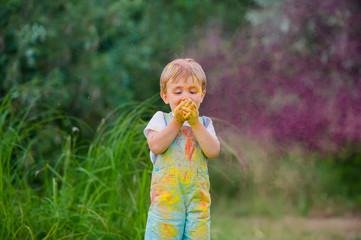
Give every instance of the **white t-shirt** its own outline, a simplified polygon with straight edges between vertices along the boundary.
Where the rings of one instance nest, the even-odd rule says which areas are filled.
[[[166,127],[166,123],[164,117],[163,112],[159,111],[157,111],[153,116],[144,130],[144,133],[147,139],[149,132],[149,130],[157,131],[158,132],[162,130]],[[219,142],[215,132],[213,124],[211,119],[205,116],[203,116],[204,125],[208,132]],[[151,150],[150,152],[150,157],[154,165],[158,155],[154,154]],[[189,123],[186,120],[182,126],[186,126],[190,127]],[[174,117],[174,115],[171,111],[171,116]]]

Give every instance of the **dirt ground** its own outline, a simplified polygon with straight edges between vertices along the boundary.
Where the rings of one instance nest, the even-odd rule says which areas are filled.
[[[341,236],[343,236],[347,239],[352,239],[358,237],[361,239],[361,218],[344,218],[339,217],[323,218],[304,218],[290,217],[286,217],[280,222],[287,227],[293,228],[292,227],[297,225],[297,229],[307,232],[312,232],[316,233],[323,232]]]
[[[310,217],[306,218],[289,216],[289,217],[276,218],[248,217],[241,218],[225,216],[220,216],[217,218],[212,220],[212,239],[242,239],[251,240],[256,239],[279,240],[287,239],[298,240],[344,240],[361,240],[361,218],[355,217],[338,217],[318,218]]]

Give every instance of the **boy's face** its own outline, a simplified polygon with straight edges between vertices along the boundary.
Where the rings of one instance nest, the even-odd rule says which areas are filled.
[[[169,81],[166,85],[166,93],[162,92],[161,91],[161,96],[165,103],[170,105],[172,112],[174,112],[174,109],[179,105],[181,101],[188,98],[188,99],[192,99],[195,103],[198,109],[204,98],[206,91],[202,91],[202,87],[198,80],[194,80],[191,76],[186,79],[185,78],[177,80],[173,82]]]

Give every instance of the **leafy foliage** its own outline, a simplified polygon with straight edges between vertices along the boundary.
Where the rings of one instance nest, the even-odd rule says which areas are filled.
[[[8,0],[1,3],[0,38],[0,74],[1,78],[0,95],[4,96],[14,86],[26,84],[26,88],[14,95],[22,106],[41,95],[41,102],[48,104],[50,108],[60,109],[84,120],[93,126],[97,125],[101,118],[118,105],[135,99],[143,100],[159,92],[159,76],[163,66],[174,57],[183,54],[183,50],[192,39],[202,33],[202,26],[212,19],[223,19],[226,26],[230,29],[237,27],[243,20],[243,16],[247,7],[251,5],[251,0],[207,1],[197,2],[185,0],[172,1],[156,0],[150,4],[143,0],[133,1],[103,1],[91,0],[47,2],[35,1]],[[230,5],[237,11],[230,15],[226,10]]]
[[[217,117],[224,118],[237,125],[244,133],[249,133],[262,139],[275,139],[285,146],[298,143],[304,145],[309,149],[332,153],[345,146],[357,147],[361,140],[361,110],[359,102],[361,102],[361,50],[359,38],[361,34],[360,29],[355,23],[360,21],[360,5],[354,1],[328,1],[319,0],[311,2],[307,1],[269,3],[268,1],[257,1],[261,8],[247,13],[251,25],[229,41],[223,40],[219,30],[212,33],[209,37],[209,43],[216,43],[213,52],[207,46],[198,48],[193,55],[203,55],[201,63],[208,74],[210,82],[203,110]]]

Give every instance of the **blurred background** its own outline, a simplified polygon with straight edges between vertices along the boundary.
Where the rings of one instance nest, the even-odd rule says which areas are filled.
[[[167,1],[119,0],[38,1],[4,0],[0,3],[0,136],[0,239],[142,239],[149,205],[149,187],[152,168],[146,141],[142,131],[156,110],[170,111],[159,97],[159,78],[164,66],[175,58],[191,57],[201,64],[207,75],[207,94],[199,113],[212,117],[222,148],[220,157],[209,161],[212,201],[212,239],[361,239],[361,26],[361,3],[356,0],[273,0],[204,0],[200,1],[184,0]]]

